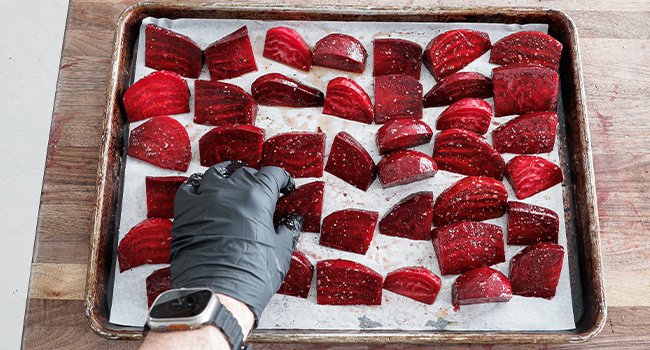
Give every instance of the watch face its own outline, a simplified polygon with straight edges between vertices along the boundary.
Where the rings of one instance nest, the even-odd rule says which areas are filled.
[[[209,290],[181,290],[168,291],[165,296],[155,303],[150,312],[150,317],[158,319],[177,318],[186,318],[200,315],[207,307],[212,297],[212,292]]]

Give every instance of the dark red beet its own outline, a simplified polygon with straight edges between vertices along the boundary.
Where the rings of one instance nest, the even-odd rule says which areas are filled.
[[[279,26],[267,30],[264,47],[263,56],[281,63],[306,71],[310,71],[312,63],[312,53],[309,47],[302,37],[294,30],[286,27]]]
[[[235,85],[218,81],[211,81],[195,80],[195,113],[194,122],[199,124],[219,126],[224,125],[247,124],[254,125],[257,113],[257,105],[254,99],[246,91]]]
[[[324,218],[320,240],[321,245],[355,253],[362,254],[366,253],[372,240],[378,218],[378,212],[355,209],[346,209],[334,212]]]
[[[374,180],[376,176],[376,171],[374,162],[370,155],[356,139],[346,132],[339,132],[334,139],[325,168],[327,172],[354,186],[363,191],[367,190]]]
[[[377,166],[379,178],[381,182],[382,188],[387,188],[410,183],[433,177],[438,169],[436,164],[431,157],[421,152],[409,150],[398,150],[383,157]]]
[[[487,141],[475,133],[470,131],[459,129],[447,129],[439,133],[436,137],[434,147],[433,157],[440,170],[444,170],[461,174],[468,175],[478,176],[482,175],[492,177],[501,181],[505,168],[505,162],[497,151],[493,149]]]
[[[150,307],[158,296],[164,292],[171,289],[171,280],[170,267],[160,269],[156,270],[152,273],[146,278],[146,286],[147,292],[148,306]]]
[[[390,291],[407,297],[426,304],[433,304],[441,287],[441,279],[429,270],[423,267],[405,267],[389,272],[383,284],[383,288]]]
[[[298,107],[316,107],[323,106],[324,102],[324,96],[322,92],[315,88],[303,84],[296,80],[287,77],[278,73],[271,73],[262,76],[255,80],[251,87],[252,94],[255,99],[260,105],[271,106]]]
[[[461,305],[498,302],[508,302],[512,297],[512,288],[510,282],[506,276],[502,273],[489,267],[481,267],[465,272],[456,279],[452,287],[452,302],[455,312],[459,310]]]
[[[423,60],[424,64],[436,80],[441,80],[450,75],[460,70],[481,56],[491,48],[491,43],[488,34],[484,32],[464,29],[446,31],[436,37],[429,43],[424,51]]]
[[[544,33],[532,31],[523,31],[508,35],[495,43],[491,51],[490,62],[496,64],[504,65],[514,63],[532,63],[539,64],[554,70],[558,70],[563,46],[559,41]]]
[[[508,153],[531,154],[552,152],[555,142],[558,120],[558,115],[554,112],[535,112],[526,114],[513,119],[494,130],[493,135],[494,148],[501,153]]]
[[[202,69],[202,50],[196,43],[186,36],[152,24],[148,24],[145,28],[146,43],[145,44],[145,66],[158,70],[165,70],[177,73],[182,76],[190,78],[198,78]]]
[[[477,98],[481,99],[493,96],[493,85],[491,79],[475,72],[457,72],[440,81],[424,96],[423,103],[423,107],[437,107],[449,105],[464,98]]]
[[[299,297],[303,298],[307,298],[310,289],[311,283],[313,277],[314,267],[307,257],[302,253],[298,251],[294,251],[291,261],[290,267],[284,280],[277,293],[287,295]]]
[[[304,232],[310,232],[319,233],[321,230],[321,218],[323,205],[324,185],[324,181],[316,181],[298,187],[291,193],[280,198],[277,203],[274,218],[277,225],[280,219],[290,214],[298,214],[302,216],[304,220],[302,230]]]
[[[328,84],[323,109],[323,114],[333,115],[345,119],[371,124],[374,118],[374,109],[369,96],[359,85],[352,80],[347,78],[340,77],[331,80]]]
[[[170,262],[170,250],[172,223],[170,220],[158,218],[151,218],[143,221],[131,228],[125,237],[120,240],[118,247],[118,261],[121,272],[146,264],[165,264]]]
[[[123,97],[123,102],[129,122],[133,122],[156,116],[171,114],[179,114],[189,112],[189,102],[190,92],[187,84],[183,78],[176,73],[167,71],[156,71],[144,77],[128,88]]]
[[[374,82],[375,98],[375,123],[381,124],[393,119],[422,119],[422,86],[419,81],[409,76],[403,75],[385,75],[376,77]]]
[[[488,131],[493,114],[492,108],[489,103],[481,99],[475,98],[464,98],[454,103],[444,110],[439,116],[436,123],[436,130],[444,130],[454,128],[472,131],[480,135],[484,134]]]
[[[504,186],[501,182],[489,177],[479,176],[469,176],[460,180],[453,185],[442,192],[436,200],[434,207],[434,216],[433,221],[435,226],[443,226],[452,223],[466,220],[479,221],[500,217],[505,214],[507,203],[508,193]]]
[[[348,35],[335,33],[326,36],[317,42],[313,51],[313,65],[353,72],[360,73],[364,72],[367,56],[367,52],[361,43],[355,38]]]
[[[416,43],[407,40],[399,39],[374,39],[374,56],[373,54],[374,63],[373,76],[377,77],[385,75],[407,75],[419,81],[422,59],[422,47]]]
[[[555,164],[545,159],[535,156],[516,156],[509,161],[506,166],[506,177],[513,188],[518,199],[524,199],[550,188],[563,182],[563,177],[562,170]]]
[[[325,134],[321,133],[305,132],[288,132],[290,133],[279,134],[265,141],[263,147],[262,165],[267,166],[277,166],[283,168],[295,177],[321,177],[323,173],[325,138]]]
[[[261,165],[262,149],[265,135],[264,130],[251,125],[226,125],[213,128],[202,137],[199,141],[200,165],[209,167],[220,162],[231,160],[239,160],[245,162],[247,166],[259,169]]]
[[[553,211],[544,207],[518,202],[512,201],[508,203],[508,226],[507,243],[510,245],[527,245],[539,242],[548,242],[557,243],[559,230],[559,216]]]
[[[493,69],[495,115],[498,117],[508,115],[530,113],[528,112],[556,111],[557,107],[559,77],[557,72],[548,68],[533,64],[517,64],[499,67]]]
[[[162,168],[183,171],[187,171],[191,158],[191,147],[189,137],[185,128],[176,120],[168,116],[161,116],[151,119],[145,122],[131,131],[129,139],[128,155]]]
[[[388,211],[379,223],[379,233],[387,235],[406,238],[414,240],[429,240],[432,223],[433,213],[433,193],[425,191],[411,194],[402,199]]]
[[[317,263],[317,303],[320,305],[380,305],[382,300],[382,276],[373,270],[361,264],[352,261],[341,259],[334,260],[322,260]]]
[[[378,130],[376,138],[377,145],[381,154],[386,154],[398,150],[417,146],[428,143],[431,140],[433,133],[430,127],[424,122],[420,120],[402,119],[396,119],[386,123]]]
[[[174,218],[174,199],[178,189],[188,178],[184,176],[173,176],[163,177],[147,176],[145,179],[147,210],[147,217],[151,218],[155,217],[160,218]]]
[[[512,258],[510,262],[510,280],[512,284],[513,294],[528,297],[539,297],[547,299],[552,299],[555,295],[557,286],[561,273],[563,263],[564,251],[563,247],[554,243],[542,242],[526,247]]]
[[[234,32],[216,41],[208,46],[205,50],[205,56],[211,80],[218,80],[234,78],[250,72],[257,71],[257,68],[251,45],[247,27],[243,26]]]

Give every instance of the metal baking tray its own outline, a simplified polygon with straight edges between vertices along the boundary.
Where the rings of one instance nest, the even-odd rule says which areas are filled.
[[[132,79],[134,53],[141,22],[145,17],[276,20],[384,22],[468,22],[491,23],[544,23],[549,25],[549,33],[565,45],[560,67],[561,91],[565,113],[559,127],[560,165],[564,173],[564,212],[567,228],[569,266],[576,328],[564,331],[446,331],[442,330],[408,331],[363,330],[355,331],[331,330],[256,330],[249,339],[256,343],[269,343],[300,344],[300,348],[322,348],[327,344],[355,344],[374,345],[399,344],[415,346],[419,344],[484,343],[575,343],[588,341],[602,330],[606,317],[594,175],[577,32],[574,22],[562,11],[544,8],[518,8],[496,7],[474,8],[415,8],[304,6],[297,7],[249,5],[187,5],[140,3],[126,9],[117,24],[109,81],[96,188],[97,198],[91,242],[86,297],[86,314],[91,328],[101,336],[112,339],[141,339],[142,329],[109,324],[109,297],[116,239],[119,225],[121,182],[125,161],[125,145],[128,129],[121,97]]]

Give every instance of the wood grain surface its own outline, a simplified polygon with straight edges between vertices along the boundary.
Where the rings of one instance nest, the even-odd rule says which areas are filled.
[[[443,1],[429,0],[311,0],[310,4],[345,5],[386,5],[411,7],[462,6],[550,6],[567,12],[576,22],[579,32],[595,167],[609,317],[604,331],[588,344],[555,346],[531,345],[525,348],[650,349],[650,215],[650,106],[650,2],[646,0],[575,0],[567,1],[509,0],[505,1],[487,0]],[[133,341],[110,341],[95,335],[86,324],[83,299],[93,211],[95,181],[101,136],[101,129],[115,25],[118,17],[134,1],[98,0],[70,0],[69,10],[51,129],[34,255],[23,343],[23,349],[135,349],[140,343]],[[303,0],[284,0],[282,4],[303,4]],[[282,345],[255,348],[282,349]],[[511,346],[495,346],[494,349],[511,349]],[[470,345],[456,348],[475,348]]]

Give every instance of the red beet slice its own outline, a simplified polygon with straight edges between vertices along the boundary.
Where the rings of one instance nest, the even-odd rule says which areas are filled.
[[[383,288],[390,291],[429,305],[434,303],[441,287],[441,279],[429,270],[423,267],[405,267],[389,272],[383,284]]]
[[[434,216],[433,221],[435,226],[441,226],[456,222],[467,220],[480,221],[499,217],[505,214],[507,203],[508,193],[504,186],[501,182],[489,177],[479,176],[469,176],[460,180],[450,187],[443,191],[437,199],[434,205]]]
[[[279,134],[265,141],[263,147],[263,151],[262,162],[264,166],[275,166],[282,167],[294,177],[321,177],[323,173],[325,138],[325,134],[321,133],[305,132],[288,132],[290,133]]]
[[[427,191],[423,191],[409,195],[402,199],[388,211],[386,215],[381,220],[379,224],[379,233],[386,235],[400,237],[416,240],[429,240],[432,223],[433,213],[433,192]]]
[[[378,273],[366,266],[352,261],[341,259],[323,260],[317,263],[317,303],[320,305],[380,305],[382,300],[382,276]]]
[[[243,26],[234,32],[216,41],[208,46],[205,50],[205,56],[211,80],[218,80],[234,78],[250,72],[257,71],[257,68],[251,45],[247,27]]]
[[[437,81],[442,79],[460,70],[481,56],[491,48],[491,43],[488,34],[484,32],[464,29],[452,30],[443,33],[434,38],[427,46],[424,52],[423,59],[424,64]]]
[[[452,302],[455,312],[459,310],[461,305],[498,302],[508,302],[512,297],[512,288],[510,282],[506,276],[502,273],[489,267],[481,267],[465,272],[456,279],[452,287]]]
[[[439,116],[436,123],[436,129],[441,130],[452,129],[452,128],[469,130],[481,135],[485,134],[488,131],[493,114],[492,108],[489,103],[481,99],[475,98],[464,98],[454,103],[444,110]]]
[[[323,205],[324,189],[324,181],[316,181],[298,187],[291,193],[280,198],[277,203],[274,218],[277,225],[280,219],[290,214],[298,214],[302,216],[304,220],[302,230],[304,232],[310,232],[319,233],[321,230],[321,218]]]
[[[366,253],[372,240],[378,218],[378,212],[356,209],[347,209],[334,212],[324,218],[320,240],[320,245],[360,254]]]
[[[302,37],[294,30],[290,28],[280,26],[267,30],[264,47],[263,56],[281,63],[306,71],[310,71],[312,63],[312,53],[309,47]]]
[[[422,47],[416,43],[407,40],[399,39],[374,39],[374,63],[373,76],[376,77],[386,75],[407,75],[419,81],[422,59]]]
[[[255,80],[251,87],[252,95],[259,104],[267,106],[302,107],[316,107],[323,106],[324,102],[324,96],[322,92],[315,88],[303,84],[296,80],[287,77],[278,73],[271,73],[262,76]]]
[[[478,176],[482,175],[492,177],[501,181],[505,168],[505,162],[497,151],[493,149],[487,141],[475,133],[470,131],[459,129],[448,129],[441,132],[436,136],[434,148],[433,157],[440,170],[444,170],[461,174],[468,175]]]
[[[518,199],[524,199],[550,188],[563,182],[563,177],[562,170],[555,164],[545,159],[534,156],[516,156],[507,163],[506,168],[506,177],[513,188]]]
[[[176,73],[167,71],[158,71],[150,74],[141,79],[128,88],[123,97],[123,102],[129,122],[133,122],[156,116],[171,114],[179,114],[189,112],[189,102],[190,92],[184,79]]]
[[[508,203],[508,228],[507,243],[511,245],[528,245],[540,242],[548,242],[557,243],[559,230],[559,216],[553,211],[544,207],[518,202],[512,201]]]
[[[353,72],[360,73],[364,71],[367,57],[367,53],[364,47],[355,37],[343,34],[335,33],[326,36],[317,42],[314,48],[313,55],[313,65]]]
[[[432,139],[433,132],[429,126],[424,122],[420,120],[402,119],[398,119],[387,122],[378,131],[376,138],[377,145],[381,154],[386,154],[398,150],[417,146],[428,143]]]
[[[118,246],[118,257],[120,272],[126,271],[132,268],[147,264],[164,264],[170,262],[170,250],[172,223],[170,220],[158,218],[151,218],[143,221],[130,229],[126,236],[122,238]]]
[[[314,267],[307,257],[302,253],[298,251],[294,251],[291,261],[289,269],[285,278],[277,293],[287,295],[299,297],[303,298],[307,298],[310,289],[311,283],[313,277]]]
[[[325,169],[329,173],[354,186],[363,191],[366,191],[375,179],[376,175],[376,170],[374,162],[370,155],[356,139],[346,132],[341,132],[336,135],[332,145]]]
[[[559,41],[547,34],[533,31],[522,31],[507,36],[496,42],[491,51],[490,62],[496,64],[504,65],[514,63],[533,63],[541,65],[557,71],[559,67],[562,50],[563,45]]]
[[[145,44],[145,66],[157,70],[165,70],[177,73],[182,76],[190,78],[198,78],[202,69],[202,57],[203,51],[197,44],[188,37],[172,31],[149,23],[145,28],[146,43]]]
[[[375,77],[374,83],[375,97],[375,122],[381,124],[393,119],[422,119],[422,86],[419,81],[409,76],[401,75],[387,75],[383,76]]]
[[[178,189],[188,178],[184,176],[173,176],[163,177],[147,176],[145,179],[147,210],[147,217],[151,218],[155,217],[160,218],[174,218],[174,199]]]
[[[368,124],[371,124],[374,118],[374,109],[369,96],[357,83],[352,80],[347,78],[340,77],[331,80],[328,84],[323,109],[323,114],[333,115],[344,119],[356,121]]]
[[[171,280],[170,267],[160,269],[156,270],[146,278],[146,283],[148,306],[150,307],[158,296],[164,292],[171,289]]]
[[[433,177],[439,168],[431,157],[421,152],[409,150],[398,150],[383,157],[377,166],[379,178],[383,189],[418,181]]]
[[[558,244],[546,242],[542,242],[526,247],[512,258],[510,262],[510,280],[512,284],[513,294],[528,297],[539,297],[547,299],[552,299],[555,295],[563,264],[564,248]]]
[[[257,105],[253,97],[241,88],[235,85],[218,81],[211,81],[195,80],[195,113],[194,122],[198,124],[218,126],[223,125],[248,124],[254,125],[257,113]]]
[[[517,114],[523,114],[531,112],[556,111],[557,107],[559,74],[555,71],[535,64],[516,64],[493,68],[495,116],[503,116]]]
[[[187,171],[191,158],[191,149],[190,140],[187,132],[183,125],[174,119],[168,116],[160,116],[149,120],[132,130],[129,138],[128,155],[162,168],[183,171]]]
[[[213,128],[202,137],[199,141],[200,165],[209,167],[220,162],[231,160],[239,160],[245,162],[247,166],[259,169],[261,165],[262,150],[265,133],[263,129],[250,125],[226,125]]]
[[[531,154],[552,152],[555,142],[558,120],[558,115],[554,112],[535,112],[522,115],[510,121],[493,131],[493,140],[495,149],[501,153],[508,153]]]
[[[437,107],[449,105],[464,98],[487,98],[493,96],[493,84],[491,79],[475,72],[457,72],[440,81],[424,96],[423,107]]]

